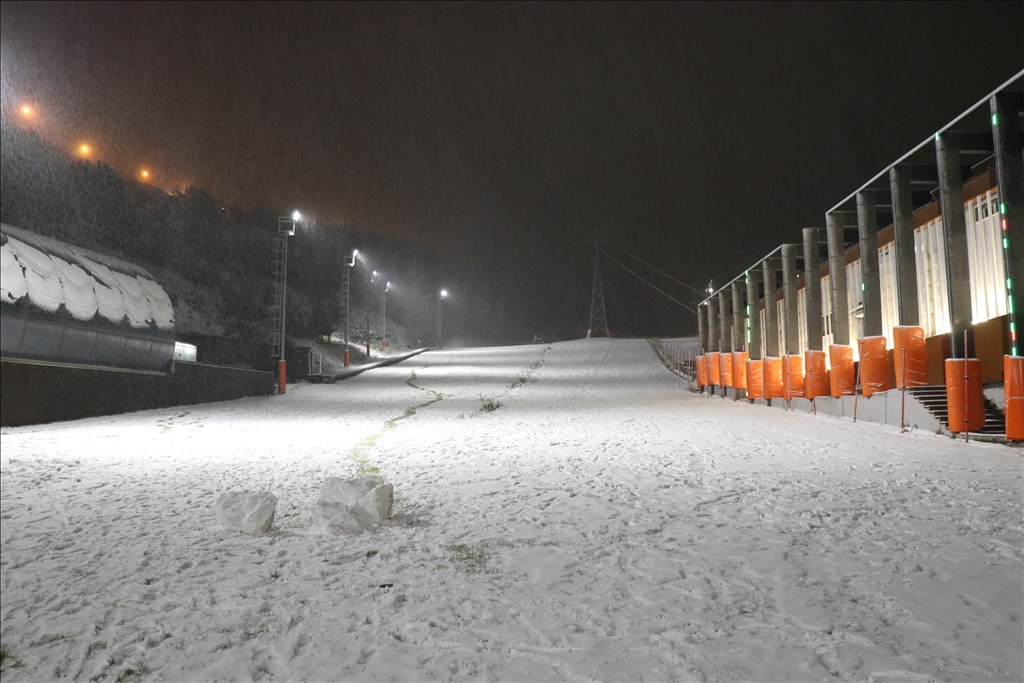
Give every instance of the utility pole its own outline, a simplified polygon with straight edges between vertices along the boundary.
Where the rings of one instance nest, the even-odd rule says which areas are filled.
[[[606,315],[605,302],[599,265],[600,243],[604,240],[603,236],[587,237],[587,241],[594,245],[594,271],[592,289],[590,317],[587,334],[587,338],[599,336],[611,337]]]

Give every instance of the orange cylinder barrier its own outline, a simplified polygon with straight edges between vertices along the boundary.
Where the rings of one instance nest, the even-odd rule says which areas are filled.
[[[707,376],[706,360],[703,355],[695,357],[696,381],[698,387],[703,387],[708,385]]]
[[[707,377],[708,385],[720,385],[721,381],[720,377],[719,352],[710,352],[705,354],[707,370]]]
[[[763,361],[759,360],[748,360],[745,365],[747,390],[747,399],[758,399],[763,398]]]
[[[278,385],[279,393],[283,394],[286,393],[286,360],[278,360]]]
[[[1004,356],[1004,384],[1005,406],[1006,436],[1007,440],[1024,440],[1024,356]]]
[[[801,356],[797,355],[784,355],[782,358],[782,397],[787,401],[804,396],[804,383],[803,360]]]
[[[844,345],[829,345],[829,358],[831,366],[830,377],[830,389],[832,397],[848,396],[854,395],[856,382],[852,346]]]
[[[985,423],[984,399],[981,378],[981,362],[977,359],[945,359],[947,407],[950,432],[956,433],[980,431]],[[965,378],[965,361],[967,365],[967,377]]]
[[[825,351],[807,350],[805,354],[805,363],[806,371],[804,391],[806,397],[810,399],[829,395],[829,380],[826,362],[826,355]]]
[[[764,399],[783,398],[783,366],[781,358],[773,357],[768,357],[764,359],[763,375]]]
[[[732,386],[737,389],[746,389],[746,362],[750,355],[745,352],[732,352]]]
[[[724,352],[720,354],[719,365],[720,363],[721,386],[724,388],[732,385],[732,355],[728,352]]]
[[[896,389],[902,389],[906,387],[924,386],[928,385],[928,378],[926,344],[923,329],[917,326],[898,326],[893,328],[894,338],[894,349],[893,358],[895,369]]]
[[[887,342],[885,336],[873,336],[859,339],[860,349],[860,375],[862,392],[865,397],[869,397],[875,393],[889,390],[891,386],[891,372],[888,357]]]

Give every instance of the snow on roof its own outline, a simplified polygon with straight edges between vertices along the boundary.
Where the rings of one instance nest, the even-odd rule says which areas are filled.
[[[0,302],[9,306],[24,300],[37,309],[51,313],[64,309],[76,320],[87,321],[102,319],[116,324],[125,321],[134,329],[144,329],[153,326],[161,330],[174,330],[174,312],[169,296],[148,272],[132,264],[76,247],[4,224],[2,228],[3,243],[0,247]]]

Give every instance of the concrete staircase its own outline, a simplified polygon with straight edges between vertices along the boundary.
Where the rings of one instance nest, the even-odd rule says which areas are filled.
[[[949,425],[948,409],[945,386],[908,387],[907,391],[948,429]],[[999,437],[1005,436],[1006,431],[1004,415],[987,401],[985,406],[986,416],[985,425],[981,431],[972,433],[986,436]]]

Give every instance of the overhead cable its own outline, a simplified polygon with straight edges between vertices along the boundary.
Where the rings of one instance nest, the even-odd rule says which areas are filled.
[[[602,253],[615,263],[631,274],[635,277],[643,282],[672,301],[681,306],[694,313],[697,312],[692,308],[691,308],[686,304],[676,299],[653,284],[620,262],[603,249],[599,249]]]
[[[707,293],[707,292],[699,290],[676,278],[668,274],[649,263],[629,252],[617,244],[608,242],[632,258],[638,261],[659,273],[660,274],[689,289],[703,296]]]

